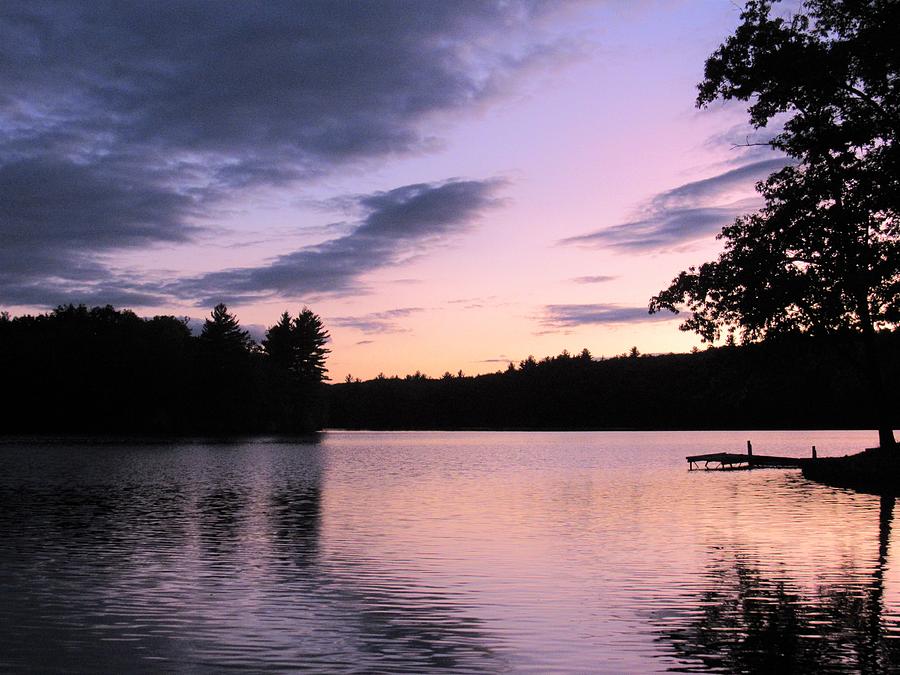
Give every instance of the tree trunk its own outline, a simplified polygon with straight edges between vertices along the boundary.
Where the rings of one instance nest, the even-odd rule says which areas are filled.
[[[879,435],[879,448],[896,448],[891,419],[891,411],[886,398],[875,328],[869,301],[870,285],[867,281],[871,260],[868,237],[868,224],[865,225],[865,237],[861,243],[852,236],[853,224],[859,225],[859,221],[851,221],[843,199],[843,181],[840,168],[836,164],[836,160],[826,153],[825,158],[829,168],[837,221],[843,226],[839,229],[840,243],[839,249],[843,256],[843,272],[849,289],[855,298],[857,314],[861,325],[863,348],[863,370],[868,382],[871,410],[874,415]]]
[[[878,429],[879,439],[879,448],[896,448],[896,442],[894,438],[891,411],[886,394],[875,332],[870,323],[864,322],[863,336],[864,368],[869,387],[871,404]]]

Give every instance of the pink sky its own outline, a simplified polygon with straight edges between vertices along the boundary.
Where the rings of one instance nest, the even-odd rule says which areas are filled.
[[[732,148],[748,134],[740,108],[694,109],[694,97],[705,59],[738,22],[739,9],[728,0],[590,2],[535,10],[526,2],[510,17],[501,8],[476,25],[428,5],[438,28],[416,41],[426,73],[433,52],[452,42],[453,66],[476,92],[450,101],[418,81],[406,53],[400,66],[382,65],[376,75],[391,87],[398,69],[404,74],[387,114],[371,99],[381,92],[349,88],[333,110],[299,120],[295,145],[265,144],[276,125],[267,115],[290,115],[269,91],[234,106],[233,117],[212,117],[209,106],[229,105],[227,84],[216,84],[213,64],[198,86],[211,88],[210,98],[193,103],[206,119],[202,142],[179,130],[177,109],[164,133],[166,157],[160,160],[153,134],[135,124],[104,136],[53,111],[94,94],[48,77],[40,98],[8,96],[0,121],[27,141],[53,125],[82,132],[79,148],[49,151],[34,142],[22,156],[41,168],[63,156],[78,171],[98,167],[118,150],[139,148],[142,165],[126,164],[145,185],[163,172],[162,188],[194,200],[152,237],[117,230],[116,202],[111,200],[110,235],[98,236],[105,213],[85,226],[93,237],[72,238],[61,215],[53,213],[67,257],[57,266],[24,260],[20,276],[0,277],[0,306],[16,314],[70,301],[95,303],[120,297],[140,315],[167,313],[201,318],[216,299],[226,301],[245,326],[269,326],[281,312],[307,305],[322,316],[332,336],[331,379],[410,373],[490,372],[527,357],[588,349],[595,355],[616,355],[636,345],[642,352],[687,351],[700,340],[678,330],[675,319],[647,317],[639,310],[682,269],[715,256],[717,229],[754,204],[753,184],[776,166],[777,158]],[[453,197],[453,207],[438,204],[438,220],[408,236],[391,218],[395,208],[440,195]],[[366,23],[341,31],[337,51],[322,37],[321,70],[365,39]],[[337,265],[349,255],[360,270],[329,283],[300,280],[312,265]],[[411,134],[416,142],[386,139],[374,150],[364,136],[390,112],[391,130]],[[349,147],[307,139],[306,128],[339,124]],[[283,89],[309,108],[304,79],[278,73]],[[62,68],[51,55],[21,57],[41,77]],[[0,147],[0,171],[21,169],[20,156]],[[375,67],[363,61],[335,66],[334,79]],[[257,55],[250,21],[244,20],[249,45],[240,49],[251,69]],[[276,155],[285,174],[268,177],[264,151]],[[63,194],[50,202],[62,213],[80,208]],[[424,90],[430,97],[423,111],[402,116]],[[372,114],[358,125],[348,111],[356,105]],[[231,184],[222,178],[232,165],[245,172]],[[261,127],[258,155],[246,136]],[[163,33],[162,52],[182,38]],[[35,218],[27,202],[20,220],[27,225]],[[386,31],[397,30],[389,17],[378,16]],[[84,61],[93,65],[98,54],[86,49]],[[261,51],[259,68],[266,69],[270,54]],[[28,243],[28,252],[55,242]],[[83,268],[89,263],[102,269],[93,276]],[[23,86],[7,79],[6,92]],[[323,78],[325,92],[337,80]]]

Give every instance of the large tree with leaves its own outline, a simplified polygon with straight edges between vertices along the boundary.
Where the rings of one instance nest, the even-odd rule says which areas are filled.
[[[737,331],[746,342],[786,332],[837,333],[860,346],[860,367],[869,384],[882,447],[895,445],[890,423],[892,400],[883,381],[876,332],[900,323],[900,39],[900,3],[895,0],[806,0],[796,14],[782,17],[768,0],[748,0],[737,29],[708,59],[697,99],[701,108],[718,99],[747,101],[750,120],[757,129],[781,121],[784,127],[768,144],[796,161],[757,186],[766,203],[759,212],[739,218],[719,235],[725,247],[718,259],[680,273],[670,286],[650,301],[650,311],[687,309],[691,312],[681,329],[696,331],[708,342]]]

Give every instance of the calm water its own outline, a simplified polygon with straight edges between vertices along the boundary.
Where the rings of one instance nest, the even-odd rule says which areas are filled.
[[[116,671],[125,669],[209,671],[233,667],[343,671],[547,671],[786,670],[883,671],[900,666],[900,553],[891,531],[894,504],[874,497],[807,483],[795,469],[688,474],[684,455],[742,448],[749,436],[758,454],[805,454],[814,442],[821,455],[842,454],[874,444],[874,434],[854,432],[518,433],[334,433],[310,442],[280,443],[258,440],[229,444],[0,443],[0,670]]]

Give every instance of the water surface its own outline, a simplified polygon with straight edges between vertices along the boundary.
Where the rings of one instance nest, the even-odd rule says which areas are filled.
[[[900,577],[892,537],[893,502],[807,482],[794,470],[687,472],[687,454],[741,449],[750,437],[756,453],[806,455],[815,443],[821,456],[844,454],[873,444],[874,434],[864,432],[398,433],[330,432],[306,441],[253,440],[229,443],[4,442],[0,451],[0,669],[37,671],[283,669],[342,671],[746,671],[757,670],[882,671],[900,667]]]

